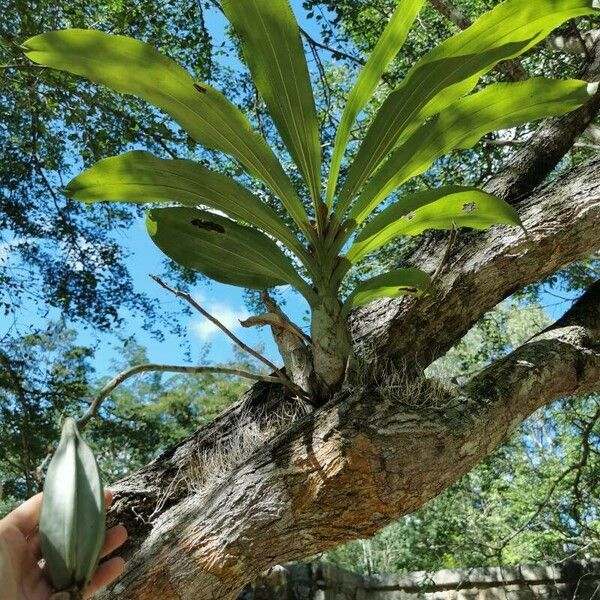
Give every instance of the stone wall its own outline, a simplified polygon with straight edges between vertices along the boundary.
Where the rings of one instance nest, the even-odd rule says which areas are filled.
[[[425,572],[415,572],[402,575],[389,575],[361,576],[325,562],[287,565],[274,568],[246,589],[239,600],[458,600],[600,600],[600,558],[584,562],[573,561],[556,566],[525,565],[497,568],[480,568],[453,570],[444,570],[433,573]]]

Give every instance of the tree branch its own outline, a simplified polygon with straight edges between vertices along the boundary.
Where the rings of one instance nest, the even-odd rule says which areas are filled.
[[[232,375],[256,381],[286,385],[286,381],[279,378],[249,372],[242,370],[224,367],[164,365],[150,363],[131,367],[118,374],[105,385],[90,403],[86,412],[77,420],[78,430],[83,431],[91,419],[96,415],[102,404],[116,388],[132,377],[149,372],[165,372],[191,374],[200,374],[207,373]],[[41,481],[55,451],[51,450],[33,472],[37,480]],[[0,361],[3,355],[0,351]]]
[[[529,143],[530,139],[516,139],[483,139],[482,142],[487,145],[496,147],[515,146],[524,146]],[[600,145],[582,142],[576,142],[571,146],[574,148],[588,149],[589,150],[600,151]]]
[[[31,64],[25,64],[14,63],[10,64],[0,64],[0,70],[14,69],[19,70],[45,69],[49,68],[45,65]]]
[[[283,329],[294,335],[304,342],[310,345],[312,343],[312,339],[293,323],[278,313],[269,312],[260,315],[252,316],[240,322],[241,326],[246,328],[263,326],[276,327]]]
[[[290,320],[265,290],[260,296],[268,312],[272,334],[283,359],[286,371],[296,384],[305,390],[314,390],[316,385],[314,378],[314,371],[312,351],[312,340],[294,324]]]
[[[419,300],[405,298],[380,300],[351,313],[351,325],[355,342],[359,347],[378,348],[380,353],[397,354],[415,366],[425,367],[442,355],[462,337],[482,315],[514,292],[600,250],[598,227],[600,220],[600,159],[594,159],[571,171],[522,201],[519,205],[519,214],[529,235],[519,229],[502,226],[494,227],[484,233],[463,232],[455,244],[450,260],[451,267],[438,278],[430,296]],[[440,262],[445,249],[438,238],[432,238],[428,244],[424,244],[411,259],[411,264],[432,273]]]
[[[590,140],[596,144],[600,144],[600,127],[592,122],[585,131],[583,135]]]
[[[273,363],[265,357],[247,345],[234,334],[217,319],[209,313],[197,303],[189,293],[178,290],[165,283],[162,279],[154,275],[149,276],[166,290],[190,304],[195,310],[201,314],[215,325],[222,331],[237,345],[243,350],[273,370],[278,376],[279,380],[295,394],[301,397],[306,397],[305,392],[293,382]]]
[[[365,61],[357,57],[351,55],[345,52],[331,47],[320,42],[310,35],[305,29],[300,27],[300,32],[301,34],[312,48],[318,48],[326,51],[330,53],[335,57],[340,57],[360,66],[364,66]]]
[[[545,43],[547,48],[551,50],[582,56],[592,52],[594,47],[600,40],[600,29],[594,29],[581,33],[576,28],[575,31],[570,33],[556,33],[546,38]]]
[[[209,426],[133,476],[115,486],[116,499],[111,518],[126,522],[135,539],[141,527],[128,513],[132,509],[150,511],[159,499],[167,506],[160,517],[144,526],[144,541],[129,558],[128,571],[113,591],[123,600],[142,597],[147,589],[165,598],[192,598],[200,592],[212,600],[232,600],[246,581],[278,562],[301,558],[354,538],[368,536],[391,520],[416,509],[459,478],[499,444],[508,433],[537,408],[557,398],[600,389],[600,284],[594,285],[563,319],[475,377],[471,382],[431,408],[409,409],[402,391],[391,398],[384,387],[361,386],[338,396],[323,408],[298,420],[222,474],[218,482],[192,492],[181,486],[165,500],[160,482],[178,472],[189,483],[189,462],[210,449],[224,422]],[[100,598],[112,597],[107,591]]]
[[[516,201],[543,182],[564,156],[574,145],[577,139],[593,121],[600,110],[600,91],[581,108],[565,116],[544,121],[525,146],[511,158],[501,171],[492,177],[485,186],[488,191],[505,199]],[[600,34],[596,31],[591,31],[581,35],[574,24],[576,35],[565,36],[560,33],[550,37],[546,43],[552,45],[557,49],[562,45],[565,51],[584,55],[586,59],[581,78],[591,82],[600,79]],[[461,29],[468,27],[472,23],[448,0],[429,0],[433,6]],[[512,60],[498,64],[498,68],[513,81],[527,79],[527,74],[518,61]],[[573,42],[576,37],[578,44]]]
[[[131,367],[121,372],[112,379],[103,387],[90,404],[89,408],[77,422],[80,431],[86,427],[91,418],[95,416],[100,408],[103,401],[118,387],[134,376],[149,372],[178,373],[189,374],[194,375],[207,373],[232,375],[256,381],[261,381],[284,385],[286,385],[286,380],[276,377],[268,376],[228,367],[163,365],[159,364],[148,363]]]

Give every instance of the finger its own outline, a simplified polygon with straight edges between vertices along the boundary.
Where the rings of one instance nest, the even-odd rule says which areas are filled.
[[[117,557],[108,560],[100,565],[90,583],[84,594],[84,598],[88,598],[96,592],[121,576],[125,568],[125,562],[121,557]]]
[[[35,532],[28,538],[27,542],[29,553],[34,557],[36,561],[40,560],[42,558],[41,551],[41,546],[40,542],[39,533]]]
[[[34,532],[39,522],[39,517],[41,506],[42,493],[39,493],[26,501],[6,516],[3,520],[4,524],[11,525],[17,527],[25,537]]]
[[[121,546],[128,538],[128,533],[126,529],[123,525],[118,525],[113,527],[106,532],[105,541],[101,551],[101,558],[106,556]]]
[[[107,509],[111,507],[114,497],[112,490],[106,489],[104,491],[104,495],[105,505]]]
[[[25,598],[49,598],[52,593],[51,587],[48,579],[46,575],[32,556],[29,556],[24,564],[23,569],[22,585]]]

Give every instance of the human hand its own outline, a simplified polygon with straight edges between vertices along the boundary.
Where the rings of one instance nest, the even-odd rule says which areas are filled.
[[[37,562],[41,559],[41,550],[37,531],[39,522],[42,494],[40,493],[26,501],[0,521],[0,600],[48,600],[53,592],[49,580]],[[97,591],[111,582],[123,573],[125,564],[122,558],[117,557],[101,563],[84,594],[84,598],[88,598]],[[119,525],[107,530],[104,545],[101,552],[102,558],[120,547],[126,540],[128,535],[124,526]],[[112,494],[105,490],[105,502],[107,509],[112,502]]]

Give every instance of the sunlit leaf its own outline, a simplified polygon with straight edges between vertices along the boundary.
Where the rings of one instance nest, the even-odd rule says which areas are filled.
[[[576,17],[600,12],[598,0],[507,0],[482,16],[470,27],[438,45],[415,64],[399,87],[386,99],[369,129],[349,172],[339,198],[337,212],[344,212],[363,184],[395,146],[413,132],[427,118],[441,111],[474,88],[480,77],[502,60],[518,56],[539,42],[563,22]]]
[[[174,202],[191,207],[202,205],[222,211],[232,218],[244,221],[259,228],[280,240],[305,260],[309,260],[306,251],[294,234],[271,208],[245,188],[225,175],[213,171],[194,161],[178,159],[162,159],[142,151],[134,151],[100,161],[73,179],[64,190],[69,197],[86,202],[113,201],[142,203],[157,202]]]
[[[220,6],[240,37],[245,59],[251,71],[254,83],[264,99],[270,113],[292,157],[301,170],[314,202],[321,198],[321,155],[317,117],[309,73],[297,23],[288,0],[223,0]]]
[[[183,68],[148,44],[128,37],[108,34],[95,30],[70,29],[46,33],[28,39],[23,45],[26,55],[34,62],[79,75],[123,93],[136,95],[166,112],[197,141],[205,147],[222,151],[234,157],[253,175],[262,178],[277,195],[303,232],[310,235],[311,230],[306,213],[289,178],[265,141],[254,131],[244,114],[218,91],[205,83],[196,82]]]
[[[153,241],[166,255],[179,264],[202,273],[215,280],[236,286],[260,290],[287,284],[294,286],[309,299],[313,293],[306,283],[297,275],[295,267],[271,239],[255,229],[240,225],[224,217],[210,212],[185,207],[156,208],[148,212],[147,225],[148,231]]]
[[[387,297],[393,298],[405,295],[421,296],[429,289],[432,280],[427,273],[415,268],[406,268],[392,271],[369,279],[360,283],[346,300],[343,307],[344,314],[353,309],[362,306],[380,298]]]
[[[337,130],[331,162],[327,191],[327,204],[331,205],[335,192],[342,160],[345,151],[351,134],[351,129],[357,117],[361,111],[370,100],[375,89],[387,67],[402,47],[406,39],[408,32],[425,0],[400,0],[397,7],[360,74],[349,96]]]
[[[455,227],[467,227],[477,229],[485,229],[496,224],[506,224],[520,226],[521,222],[515,209],[503,200],[476,188],[468,187],[449,186],[432,190],[428,190],[402,197],[384,210],[365,226],[352,245],[346,255],[348,261],[355,263],[368,254],[399,236],[410,236],[417,235],[428,229],[451,229]]]
[[[561,115],[574,110],[589,100],[597,89],[598,85],[576,80],[565,81],[536,78],[521,82],[494,84],[457,102],[414,132],[391,156],[366,186],[349,213],[349,219],[357,224],[362,222],[383,199],[409,179],[426,171],[435,160],[453,150],[471,148],[487,133],[498,130],[506,129],[542,118]]]

